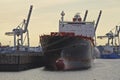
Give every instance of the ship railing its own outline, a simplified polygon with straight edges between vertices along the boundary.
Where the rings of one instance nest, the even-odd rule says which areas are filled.
[[[75,33],[71,32],[51,32],[51,36],[75,36]]]
[[[65,22],[60,21],[60,23],[67,24],[94,24],[94,21],[88,22],[83,21],[81,22],[77,22],[67,21],[63,21]]]

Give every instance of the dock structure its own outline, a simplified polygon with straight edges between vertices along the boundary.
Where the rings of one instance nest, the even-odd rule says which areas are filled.
[[[25,70],[33,68],[42,67],[44,64],[44,55],[43,57],[40,53],[36,53],[32,52],[34,53],[22,52],[16,52],[14,53],[10,53],[0,54],[0,71],[18,71]]]

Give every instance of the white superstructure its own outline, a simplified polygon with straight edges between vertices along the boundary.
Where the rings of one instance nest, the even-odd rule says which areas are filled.
[[[94,22],[86,22],[82,21],[82,20],[79,14],[78,13],[74,16],[73,21],[74,22],[69,22],[63,21],[63,16],[65,15],[62,15],[62,21],[59,22],[59,32],[68,32],[75,33],[76,37],[77,35],[80,36],[92,37],[96,36],[95,35]]]

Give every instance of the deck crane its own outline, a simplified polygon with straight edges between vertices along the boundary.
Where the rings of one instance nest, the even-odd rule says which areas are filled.
[[[97,42],[96,41],[96,32],[98,25],[99,22],[101,17],[102,11],[103,10],[100,10],[97,20],[95,24],[95,32],[94,30],[95,38],[95,46]]]
[[[95,32],[96,32],[98,25],[100,18],[101,18],[102,10],[100,10],[97,20],[95,26]],[[86,20],[88,14],[88,10],[86,10],[83,21],[87,21]]]
[[[83,21],[86,21],[87,16],[88,12],[88,10],[86,10]]]
[[[102,11],[103,10],[100,10],[97,20],[95,24],[95,28],[94,26],[95,30],[94,32],[95,36],[95,46],[96,44],[96,32],[98,25],[99,22],[101,17]],[[88,14],[88,10],[86,10],[85,13],[83,21],[87,21],[86,20]]]
[[[32,11],[33,5],[31,5],[29,11],[28,16],[26,20],[24,18],[23,22],[14,29],[13,28],[12,32],[6,32],[5,35],[12,36],[14,36],[14,48],[18,50],[19,50],[20,47],[23,47],[24,42],[27,36],[27,44],[28,48],[30,44],[29,43],[29,37],[28,26],[30,19]],[[26,35],[24,39],[23,38],[23,34],[25,34],[26,32]]]
[[[116,38],[117,36],[118,40],[118,44],[120,45],[119,37],[120,27],[120,26],[116,26],[115,29],[115,33],[112,32],[112,30],[107,33],[103,36],[98,36],[96,37],[100,39],[107,38],[108,38],[108,40],[107,44],[110,45],[110,40],[113,47],[114,44],[117,45]]]

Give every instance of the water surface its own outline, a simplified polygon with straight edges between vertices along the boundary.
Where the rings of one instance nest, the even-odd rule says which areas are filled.
[[[96,59],[92,67],[93,68],[91,68],[87,70],[70,71],[46,71],[42,68],[38,68],[24,71],[16,72],[0,72],[0,80],[120,80],[120,59]]]

